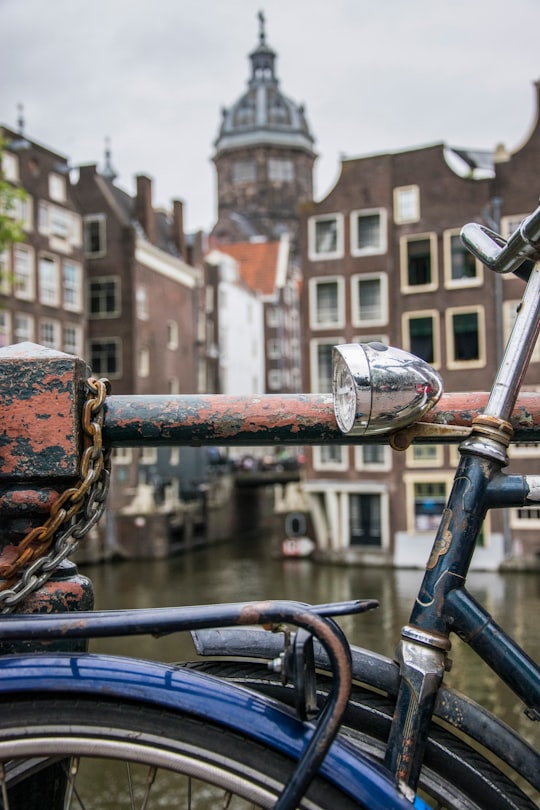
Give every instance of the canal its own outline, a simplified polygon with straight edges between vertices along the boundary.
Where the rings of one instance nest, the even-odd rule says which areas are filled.
[[[136,608],[280,598],[319,603],[358,598],[375,598],[381,603],[378,610],[356,617],[344,617],[340,622],[351,642],[392,657],[401,626],[407,622],[409,611],[422,575],[422,571],[380,569],[325,565],[308,560],[282,559],[273,556],[266,537],[228,542],[200,549],[162,561],[121,562],[79,567],[94,582],[96,608]],[[516,639],[534,660],[540,660],[540,573],[474,573],[469,577],[468,588],[491,612],[499,623]],[[447,683],[487,706],[539,748],[540,744],[540,723],[533,724],[524,716],[521,705],[509,690],[498,682],[494,674],[458,639],[454,637],[452,655],[454,667],[447,677]],[[93,643],[92,650],[172,661],[191,660],[196,657],[190,637],[184,634],[160,638],[108,639]]]

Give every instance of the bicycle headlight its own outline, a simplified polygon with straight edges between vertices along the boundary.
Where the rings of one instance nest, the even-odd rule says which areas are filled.
[[[399,428],[416,422],[438,401],[443,389],[440,375],[425,361],[403,350],[375,342],[366,344],[343,344],[333,348],[333,385],[334,407],[337,423],[343,433],[361,435],[392,432]]]

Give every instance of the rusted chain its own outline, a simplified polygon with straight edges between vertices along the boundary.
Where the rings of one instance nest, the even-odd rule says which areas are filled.
[[[102,515],[108,489],[110,473],[110,450],[104,448],[102,439],[105,401],[110,391],[110,382],[106,379],[88,378],[88,396],[83,408],[82,423],[84,446],[80,467],[80,484],[64,491],[51,507],[49,516],[43,525],[31,529],[19,544],[16,559],[0,565],[0,606],[3,613],[10,612],[25,598],[40,587],[67,556],[75,551],[80,541]]]

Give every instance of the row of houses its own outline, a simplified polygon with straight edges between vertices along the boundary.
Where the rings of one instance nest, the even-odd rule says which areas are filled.
[[[375,340],[409,349],[440,370],[447,391],[487,390],[522,293],[521,281],[492,274],[462,248],[458,233],[466,221],[481,221],[507,235],[537,205],[540,158],[540,84],[536,84],[535,122],[520,148],[510,153],[503,145],[482,151],[437,144],[390,153],[343,159],[335,187],[320,201],[313,200],[314,141],[304,108],[282,93],[275,69],[276,54],[268,45],[262,16],[258,44],[251,54],[248,87],[222,115],[215,147],[218,214],[212,233],[185,234],[183,201],[173,200],[169,211],[155,209],[150,177],[135,177],[135,193],[127,194],[118,184],[108,149],[103,164],[72,168],[67,158],[25,137],[24,127],[4,128],[3,177],[26,191],[13,214],[23,223],[24,239],[2,254],[0,343],[30,340],[87,358],[95,374],[110,377],[116,394],[260,393],[327,392],[331,387],[331,348],[337,343]],[[307,461],[296,501],[306,510],[310,533],[321,557],[365,564],[422,566],[451,483],[457,452],[455,447],[415,446],[398,455],[385,445],[301,447]],[[114,509],[132,517],[155,505],[184,503],[205,486],[199,457],[177,450],[118,451],[113,476]],[[474,565],[494,569],[512,557],[528,563],[540,557],[540,509],[494,511],[488,519]],[[511,455],[522,471],[535,470],[537,447],[514,447]],[[540,351],[535,352],[524,386],[536,391],[540,382]]]

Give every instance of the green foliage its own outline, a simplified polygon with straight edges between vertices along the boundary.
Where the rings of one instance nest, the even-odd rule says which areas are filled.
[[[23,200],[27,197],[24,190],[16,187],[6,180],[1,169],[1,161],[4,143],[0,140],[0,253],[4,250],[11,244],[22,240],[24,236],[22,225],[15,219],[14,214],[16,210],[17,200]]]

